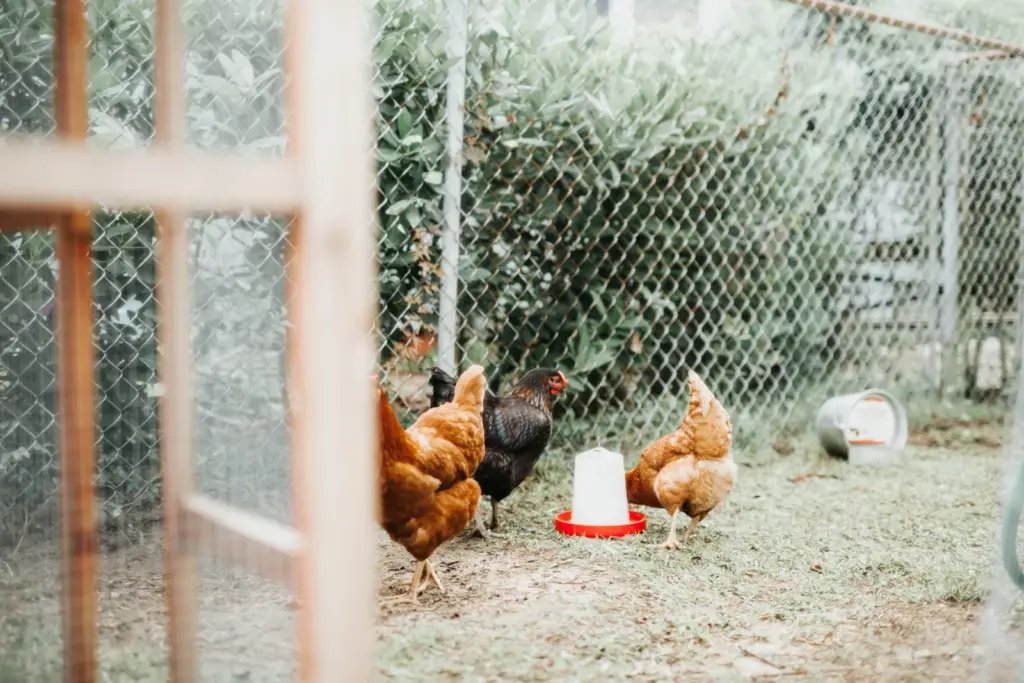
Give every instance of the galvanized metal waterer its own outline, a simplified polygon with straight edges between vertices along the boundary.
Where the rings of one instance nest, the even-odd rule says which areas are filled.
[[[829,454],[848,460],[852,451],[859,448],[883,449],[892,452],[903,449],[908,439],[908,423],[906,411],[900,402],[892,395],[884,390],[870,389],[865,391],[833,397],[822,405],[817,414],[817,432],[822,445]]]

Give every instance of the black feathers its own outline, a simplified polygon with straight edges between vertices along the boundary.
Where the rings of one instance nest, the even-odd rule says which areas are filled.
[[[474,477],[480,485],[483,493],[493,501],[500,501],[513,492],[531,472],[549,442],[553,429],[552,396],[565,385],[565,378],[558,370],[543,368],[526,373],[507,395],[499,397],[490,394],[485,398],[483,414],[486,454]],[[429,379],[432,388],[431,407],[450,401],[454,386],[454,379],[436,367]]]
[[[432,394],[429,407],[433,408],[451,402],[454,398],[454,392],[456,379],[449,375],[438,367],[434,367],[431,373],[428,381],[432,389]]]

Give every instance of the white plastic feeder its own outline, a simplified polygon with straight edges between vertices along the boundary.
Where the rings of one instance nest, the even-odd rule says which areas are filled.
[[[834,397],[825,402],[819,410],[817,418],[817,429],[820,441],[827,452],[834,456],[847,459],[853,464],[876,464],[890,460],[905,447],[908,436],[908,423],[905,409],[895,397],[883,390],[871,389],[866,391]]]
[[[622,536],[643,531],[646,525],[646,517],[641,513],[629,510],[626,492],[624,459],[622,454],[599,447],[579,454],[575,459],[572,509],[558,514],[555,518],[555,526],[557,530],[568,535],[599,537]]]
[[[622,454],[601,448],[596,448],[576,455],[575,463],[571,522],[577,524],[595,526],[603,526],[624,524],[628,522],[628,506],[626,493],[624,459]]]

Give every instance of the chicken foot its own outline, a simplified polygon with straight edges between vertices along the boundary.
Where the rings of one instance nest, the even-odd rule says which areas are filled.
[[[433,582],[441,593],[444,594],[445,590],[432,564],[428,559],[424,563],[426,570],[427,578]],[[425,583],[420,589],[421,591],[427,589]]]
[[[493,536],[501,537],[501,534],[495,533],[493,529],[496,529],[498,524],[497,505],[495,501],[491,499],[491,518],[490,529],[488,529],[486,522],[483,520],[481,508],[478,506],[475,516],[475,530],[474,535],[487,539]]]
[[[442,585],[432,564],[429,560],[425,560],[418,563],[413,575],[409,591],[405,594],[383,600],[382,604],[387,606],[408,602],[414,605],[419,605],[418,595],[428,587],[427,582],[432,581],[437,587],[442,594],[446,591]]]
[[[475,530],[474,535],[487,539],[490,535],[482,516],[480,508],[478,506],[475,516]]]
[[[414,605],[419,605],[418,595],[421,591],[420,584],[424,575],[427,563],[424,561],[418,563],[413,575],[409,591],[405,594],[383,600],[381,604],[389,606],[408,602]]]
[[[665,541],[661,547],[665,549],[672,550],[679,549],[681,545],[676,536],[676,527],[678,511],[677,510],[671,514],[671,519],[669,533]]]
[[[682,542],[683,544],[687,543],[690,538],[698,525],[702,521],[706,515],[702,514],[703,515],[698,515],[692,518],[689,525],[687,529],[684,533]]]
[[[684,534],[681,543],[676,536],[676,527],[678,510],[671,515],[671,520],[669,534],[662,546],[663,548],[673,550],[678,549],[684,544],[688,542],[697,526],[705,518],[705,514],[698,515],[692,518]]]

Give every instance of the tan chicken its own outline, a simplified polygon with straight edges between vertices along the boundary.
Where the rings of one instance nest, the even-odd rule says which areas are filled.
[[[383,391],[378,388],[379,414],[381,519],[382,525],[392,539],[404,546],[418,562],[408,594],[396,600],[417,603],[422,581],[431,579],[443,593],[443,587],[429,559],[438,546],[460,533],[474,517],[482,491],[473,476],[485,454],[482,410],[486,386],[483,367],[475,364],[463,373],[456,384],[453,402],[426,411],[407,430],[403,428]]]
[[[645,449],[637,466],[626,473],[627,498],[631,504],[666,509],[671,516],[670,531],[662,547],[677,550],[681,545],[676,536],[677,515],[680,510],[690,518],[690,524],[683,536],[683,543],[687,542],[698,524],[729,495],[737,478],[738,470],[731,456],[732,427],[730,417],[698,375],[691,371],[688,377],[690,392],[686,413],[681,420],[677,430],[656,440]]]

